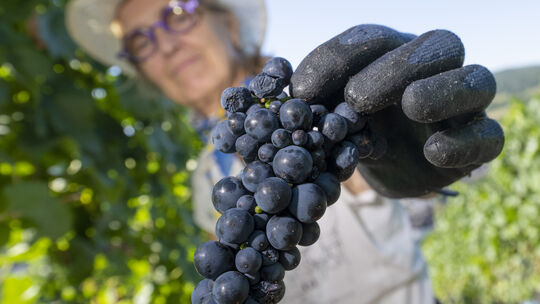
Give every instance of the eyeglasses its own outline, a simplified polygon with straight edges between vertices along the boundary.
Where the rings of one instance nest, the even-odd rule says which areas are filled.
[[[186,1],[171,1],[168,6],[161,11],[161,19],[150,25],[149,27],[137,29],[123,37],[123,49],[118,53],[118,57],[122,58],[126,58],[132,62],[137,63],[143,62],[151,56],[157,51],[158,47],[155,31],[157,28],[165,30],[168,34],[182,34],[191,30],[196,21],[195,14],[195,10],[199,5],[199,0],[188,0]]]

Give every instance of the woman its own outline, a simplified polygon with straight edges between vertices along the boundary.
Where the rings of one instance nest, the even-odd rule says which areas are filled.
[[[192,108],[194,117],[194,125],[205,140],[210,129],[223,115],[219,102],[221,93],[226,87],[243,85],[250,76],[259,72],[264,61],[259,52],[264,36],[266,19],[264,1],[246,0],[197,1],[99,0],[73,0],[67,10],[67,25],[74,40],[92,56],[103,63],[120,65],[128,75],[136,76],[153,85],[174,102]],[[378,198],[357,173],[345,185],[339,202],[329,209],[321,221],[321,237],[315,245],[302,249],[302,261],[299,267],[285,276],[287,292],[283,303],[434,303],[424,260],[414,242],[413,233],[406,214],[397,201]],[[195,217],[200,226],[213,233],[216,219],[210,196],[212,186],[224,176],[237,174],[243,166],[234,155],[220,153],[208,145],[201,155],[193,178]]]

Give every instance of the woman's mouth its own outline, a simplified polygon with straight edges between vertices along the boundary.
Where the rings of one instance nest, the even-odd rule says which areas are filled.
[[[174,65],[170,71],[171,76],[177,76],[181,74],[187,68],[196,62],[200,59],[200,55],[192,55]]]

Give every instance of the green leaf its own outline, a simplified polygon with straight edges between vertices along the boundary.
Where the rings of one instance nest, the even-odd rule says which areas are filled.
[[[9,226],[5,223],[0,223],[0,247],[5,245],[8,241],[9,239],[10,231]]]
[[[28,182],[23,183],[18,183],[9,185],[4,188],[4,192],[7,202],[6,212],[12,216],[29,220],[35,224],[40,234],[56,239],[70,231],[72,223],[72,215],[66,205],[56,198],[52,197],[46,184],[42,183]]]

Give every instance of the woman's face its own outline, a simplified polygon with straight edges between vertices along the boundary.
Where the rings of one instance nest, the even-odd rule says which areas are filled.
[[[168,33],[164,30],[159,28],[155,30],[156,39],[158,46],[155,53],[139,64],[139,69],[170,98],[175,102],[201,110],[207,109],[213,105],[223,89],[231,85],[234,75],[234,64],[236,53],[234,46],[240,39],[232,33],[238,33],[238,29],[230,16],[220,15],[205,10],[201,13],[196,13],[196,24],[188,31],[181,34]],[[124,33],[129,33],[138,28],[145,28],[160,19],[163,8],[168,5],[168,1],[158,0],[128,0],[120,7],[117,15]]]

